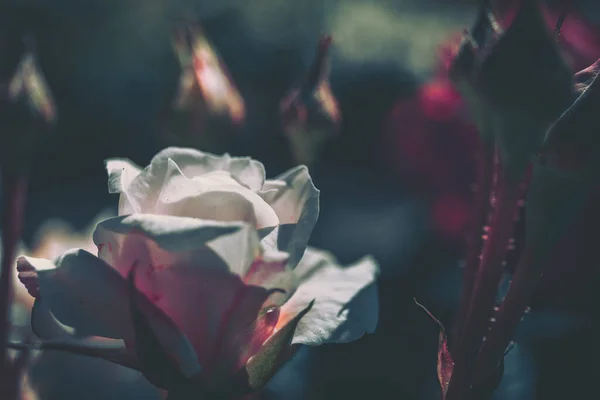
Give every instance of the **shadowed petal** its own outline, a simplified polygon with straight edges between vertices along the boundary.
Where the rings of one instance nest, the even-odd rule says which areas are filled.
[[[71,250],[58,259],[54,264],[47,260],[21,256],[17,262],[19,270],[30,269],[35,269],[37,273],[37,282],[39,286],[39,297],[60,322],[74,328],[79,336],[99,336],[116,339],[131,338],[131,326],[129,316],[123,306],[127,300],[126,293],[123,279],[109,266],[89,253],[81,250]],[[33,313],[31,318],[37,318],[32,323],[40,323],[43,313]]]
[[[73,328],[63,324],[54,316],[50,310],[41,299],[36,299],[31,312],[31,321],[33,333],[42,339],[53,339],[70,338],[75,334],[75,330]]]
[[[260,194],[263,198],[275,211],[279,219],[280,227],[265,240],[265,245],[272,247],[276,245],[279,250],[290,253],[290,266],[294,267],[301,259],[319,215],[319,191],[313,184],[307,168],[303,166],[299,166],[284,173],[274,180],[266,181]]]
[[[127,349],[123,340],[103,338],[87,338],[83,339],[69,338],[61,339],[45,340],[38,344],[34,345],[11,343],[8,346],[15,349],[33,349],[47,351],[58,351],[65,352],[77,355],[103,359],[139,371],[141,367],[138,361],[132,353]]]
[[[149,381],[160,388],[167,389],[199,373],[201,369],[195,351],[186,338],[181,335],[172,335],[169,329],[165,330],[166,324],[154,323],[162,317],[160,311],[138,292],[135,283],[135,268],[132,269],[128,276],[128,287],[131,313],[134,335],[136,355],[143,367],[142,371]],[[173,359],[168,352],[174,349],[181,356],[177,359]]]
[[[279,307],[294,293],[296,280],[292,270],[287,267],[288,254],[279,252],[274,253],[268,252],[254,260],[252,266],[243,278],[244,285],[239,287],[231,304],[223,315],[220,326],[218,339],[211,363],[214,367],[214,373],[210,378],[212,382],[220,377],[227,376],[241,368],[247,361],[251,357],[259,351],[264,343],[272,334],[278,322],[280,314]]]
[[[205,254],[207,250],[206,244],[218,238],[224,238],[237,232],[243,237],[251,241],[253,236],[249,234],[251,228],[243,223],[225,223],[214,221],[206,221],[193,218],[165,216],[145,214],[116,217],[108,219],[98,224],[93,235],[94,242],[99,249],[98,253],[99,257],[120,271],[123,277],[127,276],[133,262],[144,263],[143,267],[151,267],[155,269],[166,268],[177,260],[197,258],[194,254],[199,252]],[[255,244],[244,244],[245,247],[254,248],[258,245],[258,239],[254,239]],[[237,269],[237,264],[229,260]],[[231,254],[230,259],[235,255]]]
[[[243,278],[244,284],[263,287],[271,292],[265,307],[280,306],[284,304],[295,292],[298,282],[295,274],[292,269],[288,267],[289,258],[289,254],[281,252],[266,251],[262,256],[255,259],[252,265]]]
[[[85,251],[74,249],[64,254],[53,264],[47,260],[24,257],[18,258],[18,269],[36,269],[39,288],[39,296],[60,323],[73,327],[79,336],[98,336],[114,339],[123,339],[128,343],[135,345],[131,314],[129,308],[129,289],[126,281],[117,271],[100,259]],[[181,332],[168,317],[143,296],[139,295],[137,304],[145,315],[165,350],[185,373],[194,372],[197,364],[190,344]],[[56,325],[47,319],[47,313],[32,313],[32,325],[49,332],[56,331]],[[54,324],[47,327],[48,322]]]
[[[223,340],[234,314],[238,320],[254,320],[268,296],[268,291],[264,288],[245,285],[239,276],[211,267],[202,267],[189,263],[174,266],[156,273],[153,281],[148,284],[143,281],[143,274],[140,270],[140,281],[136,286],[159,308],[170,317],[179,328],[190,340],[198,356],[200,364],[209,368],[218,360],[224,347],[219,344]],[[241,305],[243,299],[253,299],[251,303]],[[199,263],[205,263],[209,260],[198,260]]]
[[[224,336],[224,325],[230,326],[229,314],[235,313],[243,324],[249,324],[254,321],[265,304],[280,304],[282,296],[293,292],[293,287],[286,280],[285,257],[276,258],[268,253],[263,256],[256,231],[247,224],[217,224],[217,235],[210,228],[216,226],[210,221],[203,221],[191,218],[168,217],[139,214],[105,221],[98,226],[96,233],[96,242],[112,240],[111,250],[105,243],[99,255],[108,260],[125,277],[136,264],[136,286],[149,300],[171,318],[175,324],[191,341],[202,365],[213,363],[213,356],[218,339]],[[252,304],[241,308],[236,302],[239,291],[244,291],[245,298],[252,299]],[[272,293],[271,289],[285,284],[284,294]],[[177,221],[190,228],[187,232],[182,228],[176,229]],[[131,229],[132,225],[142,228],[136,232]],[[258,263],[262,274],[256,274]],[[248,276],[248,286],[242,279]],[[113,224],[112,229],[103,229]]]
[[[280,327],[300,312],[314,299],[314,304],[310,311],[300,320],[292,342],[309,345],[318,345],[331,342],[340,343],[358,339],[365,333],[373,333],[376,327],[378,318],[378,301],[376,289],[376,278],[380,269],[372,257],[365,257],[349,267],[340,267],[330,253],[309,248],[295,271],[300,282],[299,286],[292,298],[281,307]]]

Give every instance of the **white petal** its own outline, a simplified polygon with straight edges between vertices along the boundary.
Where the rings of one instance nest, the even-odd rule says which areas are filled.
[[[191,178],[215,171],[228,171],[236,181],[254,191],[259,191],[264,182],[264,168],[260,162],[247,158],[240,158],[230,157],[227,153],[220,157],[210,154],[201,152],[194,149],[170,147],[161,151],[152,159],[150,164],[131,182],[129,191],[132,202],[141,205],[141,212],[151,212],[157,201],[168,170],[169,159],[173,160],[185,175]]]
[[[211,241],[206,245],[226,263],[229,272],[242,277],[246,275],[252,264],[262,251],[256,231],[246,224],[241,229],[231,234],[221,236]]]
[[[261,196],[275,211],[279,219],[280,226],[265,243],[267,246],[275,241],[278,249],[290,253],[290,266],[295,266],[301,259],[319,215],[319,191],[313,184],[307,168],[302,165],[286,172],[274,180],[265,182]]]
[[[18,263],[36,269],[39,286],[40,298],[60,323],[74,328],[78,336],[99,336],[115,339],[122,339],[129,343],[135,343],[130,308],[129,288],[125,279],[116,271],[100,259],[85,251],[75,249],[65,253],[50,269],[48,260],[20,256]],[[199,369],[198,362],[190,344],[182,333],[166,315],[141,296],[137,301],[142,301],[145,310],[152,308],[154,312],[146,314],[166,351],[176,360],[185,373],[190,373],[195,369]],[[32,326],[44,324],[47,315],[33,313]]]
[[[136,357],[132,352],[132,350],[127,348],[123,340],[93,337],[85,338],[65,338],[45,340],[40,343],[38,349],[45,351],[54,350],[87,357],[100,358],[135,370],[140,371],[141,367]]]
[[[292,296],[297,288],[298,280],[293,270],[288,266],[289,254],[281,252],[266,251],[262,256],[255,259],[252,265],[243,278],[244,283],[248,285],[260,286],[273,292],[264,307],[276,306],[280,306]]]
[[[35,268],[37,275],[40,297],[54,315],[61,323],[74,328],[78,335],[89,336],[101,336],[111,338],[131,338],[131,326],[127,309],[128,300],[125,282],[112,268],[99,259],[84,251],[73,250],[66,253],[52,264],[47,260],[28,257],[20,257],[17,263]],[[32,317],[37,318],[35,313]]]
[[[250,223],[258,229],[278,226],[279,220],[273,209],[257,194],[237,182],[228,171],[214,171],[190,179],[184,174],[173,160],[169,159],[163,185],[152,213],[224,221],[242,221]]]
[[[262,260],[259,241],[256,231],[247,224],[222,224],[189,218],[148,215],[139,214],[126,217],[120,217],[102,222],[95,231],[95,239],[111,242],[112,253],[105,255],[125,277],[132,266],[136,265],[136,287],[169,317],[188,338],[193,345],[201,364],[211,364],[221,351],[216,344],[223,334],[224,324],[228,327],[233,325],[226,318],[234,309],[242,322],[253,321],[268,301],[275,302],[269,290],[283,279],[262,280],[267,287],[245,285],[243,281],[257,257]],[[239,298],[243,295],[244,308],[240,309]],[[108,246],[103,242],[101,257]],[[137,234],[132,232],[132,228],[137,228]],[[287,294],[292,290],[285,288]]]
[[[120,193],[119,210],[119,215],[125,215],[140,211],[139,204],[133,201],[133,200],[129,194],[129,188],[131,181],[139,175],[142,170],[139,166],[127,159],[109,159],[105,161],[106,168],[109,176],[108,183],[109,193]]]
[[[218,238],[239,232],[244,231],[249,241],[252,237],[251,227],[242,223],[226,223],[189,218],[146,214],[136,214],[128,216],[122,216],[108,219],[98,224],[93,234],[94,242],[99,249],[98,256],[120,271],[125,278],[133,264],[150,264],[154,269],[160,269],[170,265],[179,260],[188,260],[199,255],[194,253],[206,254],[206,244]],[[246,261],[230,260],[231,265],[239,265]],[[243,244],[256,250],[258,243],[251,245],[247,243]],[[142,265],[143,268],[150,265]]]
[[[36,299],[31,312],[31,323],[33,332],[41,339],[59,339],[70,338],[75,334],[75,330],[73,328],[63,324],[55,317],[45,303],[40,299]]]
[[[216,268],[199,268],[196,262],[178,265],[156,273],[153,285],[146,285],[142,282],[137,283],[139,290],[150,290],[147,294],[161,310],[171,318],[193,345],[201,365],[209,369],[217,361],[224,351],[222,342],[233,326],[243,330],[257,318],[271,293],[262,287],[245,285],[239,276],[223,272]],[[198,260],[198,263],[207,263],[206,259]]]
[[[309,248],[295,271],[301,283],[292,298],[281,307],[282,318],[278,326],[282,326],[293,317],[306,308],[311,301],[315,300],[313,307],[300,321],[294,335],[292,343],[299,343],[309,345],[318,345],[331,342],[340,343],[356,340],[366,333],[374,333],[378,318],[378,301],[376,287],[376,280],[379,270],[377,263],[370,257],[365,257],[349,267],[341,267],[330,253]]]

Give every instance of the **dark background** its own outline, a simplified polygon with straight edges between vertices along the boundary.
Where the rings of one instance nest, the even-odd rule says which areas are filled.
[[[185,1],[133,0],[0,1],[0,26],[25,26],[35,32],[39,62],[55,96],[60,118],[54,130],[35,144],[37,151],[27,210],[25,241],[31,245],[37,228],[49,218],[61,218],[82,230],[98,212],[117,203],[107,192],[103,160],[109,157],[127,157],[143,166],[165,145],[183,144],[164,134],[164,119],[179,76],[178,64],[171,50],[169,16],[192,8],[201,18],[205,32],[224,60],[247,105],[247,125],[229,142],[226,150],[235,155],[250,155],[264,162],[269,178],[294,165],[277,116],[279,100],[309,65],[317,38],[323,31],[334,34],[331,83],[343,115],[341,135],[329,143],[311,173],[321,193],[321,215],[310,244],[333,251],[344,264],[370,252],[381,262],[380,295],[380,322],[377,332],[354,343],[303,350],[271,383],[264,397],[287,399],[439,399],[435,372],[438,328],[412,301],[415,297],[450,327],[459,295],[462,242],[461,212],[468,208],[468,189],[472,176],[471,151],[473,135],[467,119],[435,121],[410,110],[420,110],[418,89],[436,75],[438,46],[470,23],[475,11],[470,1],[339,0],[321,1],[256,0],[252,1],[210,0]],[[566,241],[519,332],[516,346],[507,358],[505,376],[497,399],[593,399],[600,373],[598,359],[596,307],[598,280],[594,222],[600,218],[597,208],[591,203],[585,218]],[[133,374],[100,361],[47,353],[33,369],[32,382],[42,399],[106,399],[153,398],[154,390]],[[397,143],[419,143],[425,161],[419,163]],[[600,18],[592,2],[571,2],[585,11],[591,25]],[[445,230],[439,212],[458,216],[458,223]],[[456,207],[444,208],[449,199],[458,199]]]

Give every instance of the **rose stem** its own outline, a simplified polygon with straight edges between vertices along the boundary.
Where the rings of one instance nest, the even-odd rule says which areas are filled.
[[[549,241],[531,233],[525,241],[525,247],[521,255],[515,271],[508,291],[495,316],[495,321],[491,328],[486,341],[482,346],[479,354],[477,364],[478,368],[475,372],[474,385],[482,383],[487,377],[482,374],[489,369],[497,367],[501,361],[508,346],[532,298],[535,289],[542,275],[543,268],[552,254],[552,250],[556,239]],[[551,205],[555,209],[570,209],[576,213],[582,207],[571,203],[566,205],[562,202]],[[564,190],[570,197],[577,192],[559,182],[554,184],[553,190]],[[559,237],[564,234],[564,228],[558,227],[550,228],[546,227],[545,234],[547,235],[549,230]],[[539,219],[555,212],[550,207]],[[525,227],[535,229],[535,222]],[[552,203],[552,199],[546,201]],[[575,215],[570,218],[575,219]]]
[[[505,254],[507,245],[514,226],[514,219],[518,209],[518,201],[522,194],[523,185],[520,185],[513,180],[507,179],[502,168],[498,174],[495,193],[496,199],[490,227],[489,237],[484,245],[482,257],[471,300],[471,309],[465,323],[462,335],[458,339],[454,355],[455,365],[454,372],[449,385],[447,395],[448,400],[462,400],[464,391],[468,389],[465,380],[469,379],[480,346],[486,333],[489,318],[493,308],[497,293],[499,282],[502,276],[503,268],[502,262]]]
[[[474,194],[474,213],[472,214],[467,239],[466,259],[463,274],[460,303],[459,304],[457,320],[455,324],[455,338],[453,338],[453,345],[456,345],[457,339],[461,336],[467,316],[470,310],[471,300],[475,280],[479,264],[479,260],[482,244],[482,228],[487,222],[487,218],[489,211],[489,203],[494,165],[494,146],[480,141],[480,150],[477,154],[476,179]]]
[[[451,348],[453,349],[462,333],[466,319],[470,310],[472,292],[479,264],[482,244],[482,228],[488,222],[487,218],[490,210],[489,203],[491,189],[494,184],[493,179],[495,172],[495,147],[493,141],[484,140],[480,135],[479,148],[476,154],[476,178],[473,203],[474,209],[467,232],[465,265],[463,272],[461,295]],[[477,43],[484,42],[488,23],[490,23],[489,12],[490,0],[482,0],[480,4],[476,23],[472,30],[471,34]]]
[[[477,368],[475,372],[473,381],[475,386],[484,385],[490,371],[494,371],[501,361],[503,356],[530,301],[536,284],[541,276],[541,264],[538,258],[534,256],[534,250],[530,247],[526,247],[521,256],[507,294],[500,306],[495,316],[496,320],[492,326],[486,340],[483,344],[477,360]]]
[[[7,351],[6,344],[9,336],[10,326],[10,308],[12,301],[13,263],[14,265],[16,247],[20,239],[22,231],[24,207],[27,188],[27,178],[16,171],[12,171],[9,167],[2,170],[1,182],[2,192],[1,218],[2,236],[2,264],[0,280],[0,355],[2,362],[7,363]]]

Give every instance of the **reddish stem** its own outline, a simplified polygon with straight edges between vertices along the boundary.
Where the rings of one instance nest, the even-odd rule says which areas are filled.
[[[462,336],[466,319],[470,311],[471,299],[479,264],[479,259],[482,246],[482,228],[486,224],[489,211],[489,201],[493,178],[494,160],[494,147],[481,142],[481,151],[477,153],[477,160],[474,207],[474,211],[471,221],[467,238],[467,251],[464,270],[462,287],[455,332],[454,345],[456,344],[458,337]]]
[[[482,385],[489,376],[489,371],[495,371],[501,361],[504,354],[531,299],[535,287],[541,275],[540,261],[535,257],[533,249],[526,247],[519,261],[508,292],[495,316],[496,320],[482,347],[477,360],[477,368],[475,372],[473,381],[475,386]]]
[[[447,399],[452,400],[464,399],[464,396],[470,385],[468,384],[475,365],[476,357],[488,327],[488,322],[491,315],[497,294],[498,287],[503,271],[502,262],[506,253],[506,248],[514,227],[514,219],[518,209],[517,201],[522,197],[523,185],[507,180],[504,175],[503,170],[499,172],[495,194],[496,202],[492,216],[488,241],[484,244],[482,257],[471,300],[471,309],[467,317],[462,334],[458,339],[456,349],[453,355],[456,363],[453,375],[448,388]]]
[[[16,248],[21,237],[26,193],[27,187],[27,179],[16,172],[5,169],[2,172],[2,180],[1,184],[2,190],[1,220],[2,236],[2,262],[0,280],[0,359],[4,366],[8,365],[6,344],[8,340],[10,329],[10,308],[13,300],[12,293],[13,270]],[[0,384],[0,386],[6,387],[5,384]]]

